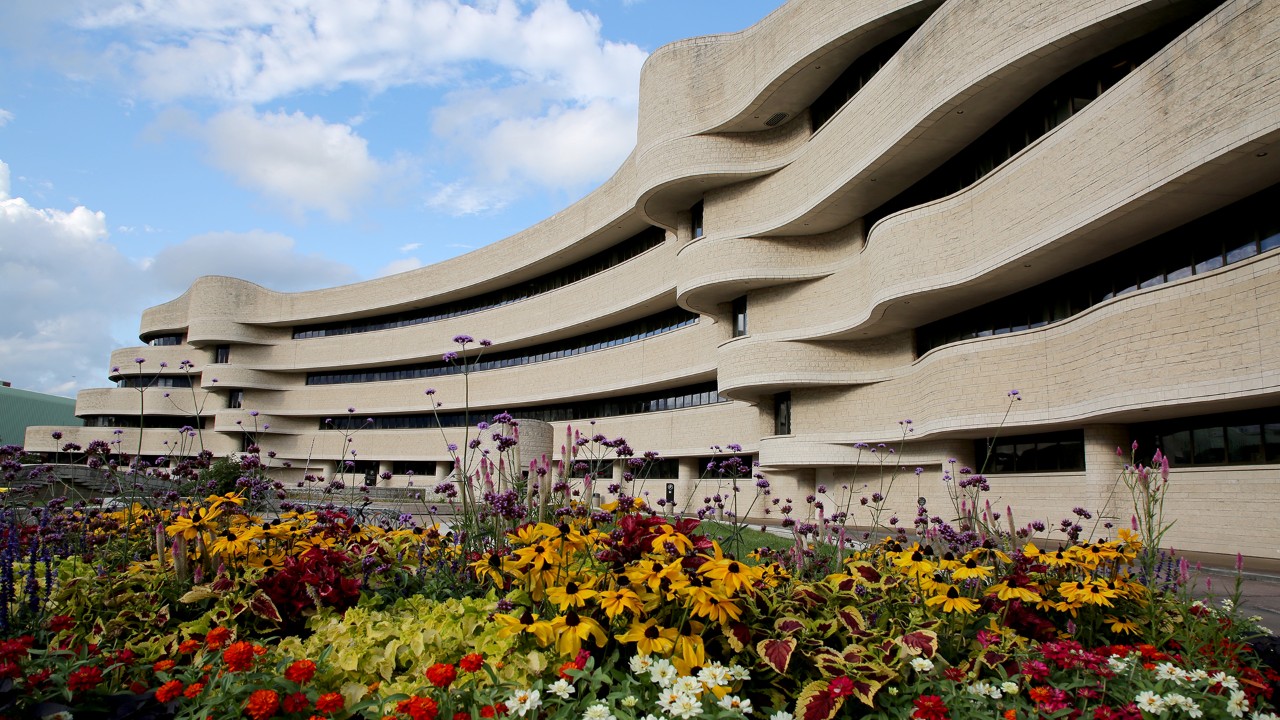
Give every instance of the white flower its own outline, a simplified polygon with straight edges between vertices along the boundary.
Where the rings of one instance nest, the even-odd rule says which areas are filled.
[[[752,713],[752,707],[749,699],[742,699],[733,695],[727,695],[719,700],[719,706],[727,710],[735,710],[739,712],[744,716]]]
[[[547,691],[562,699],[567,699],[576,692],[576,688],[564,679],[560,679],[548,686]]]
[[[1219,672],[1212,675],[1209,679],[1211,683],[1220,684],[1225,688],[1233,690],[1239,690],[1239,685],[1237,679],[1222,672]]]
[[[1227,710],[1230,715],[1237,718],[1243,717],[1249,706],[1246,694],[1242,691],[1236,690],[1232,692],[1227,705]]]
[[[1118,674],[1127,671],[1133,662],[1128,658],[1121,658],[1114,655],[1108,658],[1107,662],[1110,669]]]
[[[1003,695],[1000,689],[994,687],[986,681],[979,681],[968,686],[967,690],[972,694],[989,697],[993,699],[1000,699]]]
[[[523,717],[528,713],[536,710],[541,704],[540,691],[531,689],[517,691],[510,697],[507,704],[511,713]]]
[[[795,720],[792,714],[783,710],[775,712],[772,716],[770,716],[769,720]]]
[[[702,684],[697,678],[689,676],[683,676],[675,680],[671,685],[673,690],[696,697],[701,694],[703,688]]]
[[[660,716],[656,716],[652,714],[647,714],[640,720],[666,720],[666,718]]]
[[[685,694],[681,694],[677,700],[673,714],[679,717],[683,720],[688,720],[701,714],[702,709],[701,702],[695,697]]]
[[[1156,715],[1163,714],[1166,710],[1163,698],[1159,695],[1151,691],[1141,691],[1135,698],[1135,702],[1140,710]]]
[[[697,676],[698,680],[709,689],[730,684],[730,674],[727,668],[716,663],[713,663],[701,669]]]
[[[1171,693],[1164,696],[1165,702],[1172,708],[1176,708],[1181,710],[1191,718],[1198,718],[1204,715],[1195,701],[1190,698],[1178,693]]]
[[[583,716],[584,720],[615,720],[614,716],[606,706],[597,702],[591,706],[585,711]]]
[[[1183,671],[1172,663],[1164,662],[1156,666],[1155,671],[1155,677],[1160,680],[1173,680],[1176,682],[1181,683],[1183,679]]]
[[[653,662],[650,655],[646,654],[639,654],[634,656],[630,659],[629,666],[632,673],[636,675],[640,675],[649,672],[653,665]]]
[[[918,673],[922,674],[931,671],[934,667],[932,661],[926,658],[913,658],[910,663],[911,667]]]
[[[1251,717],[1251,720],[1280,720],[1280,716],[1269,712],[1265,713],[1256,710]]]
[[[663,688],[670,687],[678,676],[678,671],[668,659],[664,658],[653,661],[649,671],[651,681]]]
[[[622,699],[621,704],[625,707],[629,708],[633,708],[639,703],[639,699],[632,695],[628,695]]]
[[[676,709],[677,702],[681,699],[682,694],[673,690],[667,689],[659,693],[657,701],[658,706],[665,712],[669,714],[674,714]]]
[[[891,696],[896,696],[899,691],[897,685],[892,685],[888,687],[888,691]]]
[[[1012,695],[1017,693],[1019,690],[1018,684],[1010,681],[1005,681],[1000,685],[1000,689],[1006,694]]]
[[[731,678],[736,681],[746,681],[750,679],[750,674],[748,669],[735,663],[729,666],[728,671]]]

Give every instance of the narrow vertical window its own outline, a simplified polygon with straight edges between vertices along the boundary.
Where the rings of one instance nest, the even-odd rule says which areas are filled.
[[[230,362],[230,345],[217,345],[215,349],[213,364],[225,364]]]
[[[704,234],[704,201],[700,201],[691,207],[692,222],[692,239],[701,238]]]
[[[733,333],[733,337],[739,337],[747,334],[747,300],[746,296],[742,296],[732,301]]]
[[[792,401],[790,391],[774,394],[774,409],[775,431],[775,435],[787,435],[791,434],[791,415]]]
[[[238,409],[243,407],[243,389],[234,389],[229,392],[228,399],[228,403],[227,407],[230,409]]]

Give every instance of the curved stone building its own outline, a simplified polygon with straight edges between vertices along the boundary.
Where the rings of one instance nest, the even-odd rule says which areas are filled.
[[[694,479],[713,445],[741,444],[803,518],[806,495],[817,494],[829,514],[897,473],[888,502],[909,525],[920,494],[941,514],[944,471],[963,465],[986,469],[993,508],[1055,524],[1078,506],[1129,524],[1116,449],[1137,442],[1140,459],[1161,446],[1176,470],[1165,512],[1178,520],[1167,540],[1177,548],[1280,559],[1280,44],[1280,3],[1275,0],[859,0],[792,0],[744,32],[679,41],[655,51],[643,70],[637,147],[612,178],[575,205],[510,238],[432,267],[344,287],[284,295],[233,278],[202,277],[181,297],[144,313],[140,348],[121,349],[110,361],[121,388],[83,391],[76,409],[90,427],[63,431],[85,441],[123,427],[124,448],[137,443],[139,397],[146,401],[145,453],[155,453],[202,407],[205,445],[219,454],[241,451],[245,427],[256,426],[281,475],[331,474],[348,458],[382,485],[404,486],[416,475],[447,476],[445,441],[459,437],[464,396],[475,415],[502,412],[551,422],[558,439],[570,423],[662,453],[655,477],[673,483],[677,506],[702,500]],[[468,377],[444,360],[461,334],[493,341]],[[49,446],[48,427],[27,433],[31,450]]]

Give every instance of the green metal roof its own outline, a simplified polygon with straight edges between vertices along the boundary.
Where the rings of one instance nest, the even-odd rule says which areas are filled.
[[[75,416],[75,399],[0,386],[0,445],[24,445],[25,431],[28,426],[83,426],[83,421]]]

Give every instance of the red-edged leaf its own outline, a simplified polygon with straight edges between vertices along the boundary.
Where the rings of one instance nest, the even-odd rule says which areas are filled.
[[[852,695],[869,707],[874,707],[874,697],[884,683],[862,676],[850,677],[853,687]]]
[[[757,646],[757,652],[763,661],[779,674],[785,674],[796,645],[795,639],[791,638],[771,639],[762,640]]]
[[[733,621],[728,627],[729,632],[725,636],[733,650],[736,653],[742,652],[751,642],[751,635],[749,627],[745,624],[739,621]]]
[[[794,588],[792,596],[794,600],[809,608],[820,606],[824,601],[824,597],[811,588],[803,586]]]
[[[260,591],[254,595],[249,608],[258,616],[277,623],[282,621],[281,616],[276,606],[269,596]]]
[[[832,677],[843,674],[846,669],[846,664],[841,655],[829,647],[822,646],[804,654],[816,667],[823,676]]]
[[[865,658],[866,649],[859,645],[852,645],[845,648],[840,654],[843,661],[852,664],[862,662]]]
[[[881,573],[870,563],[862,562],[852,563],[850,569],[857,573],[865,580],[872,583],[880,581],[882,577]]]
[[[860,636],[865,635],[864,631],[866,626],[865,618],[855,606],[850,605],[839,609],[836,613],[836,617],[845,628],[852,634],[856,636]]]
[[[795,634],[804,630],[806,626],[802,620],[792,617],[781,617],[776,620],[773,627],[780,632],[786,634]]]
[[[931,631],[921,630],[908,633],[899,638],[899,642],[906,654],[910,656],[920,656],[926,658],[932,658],[936,653],[939,643],[937,634]]]
[[[841,707],[843,703],[843,697],[833,697],[828,691],[828,683],[823,680],[808,683],[796,701],[796,720],[831,720]]]

